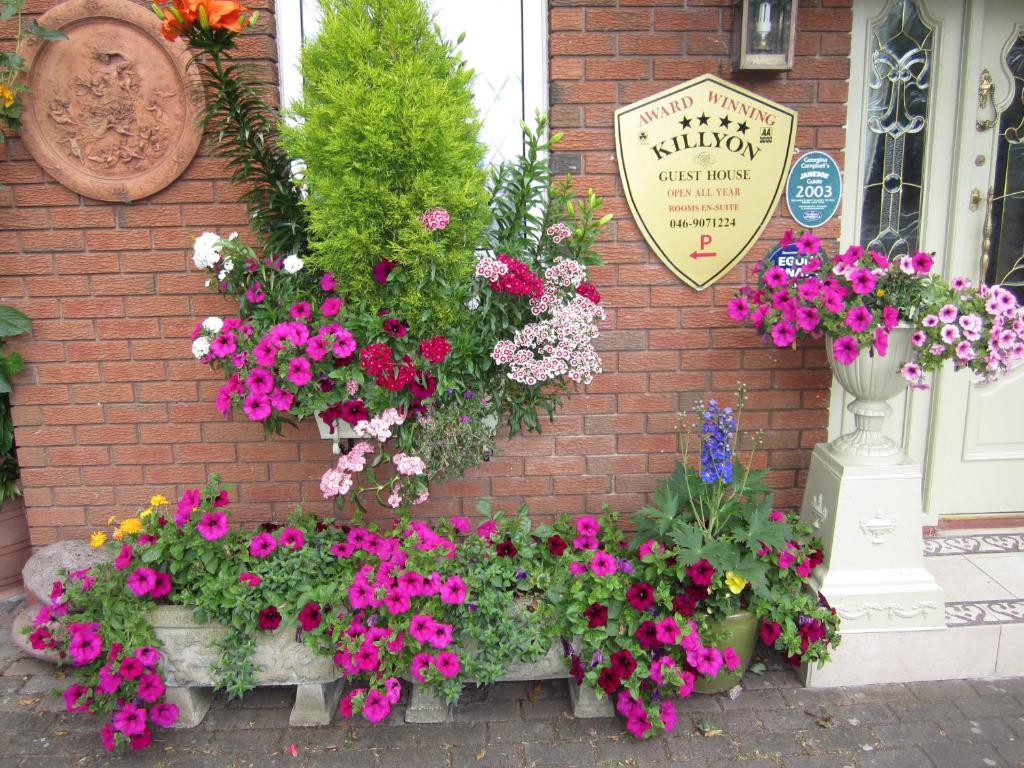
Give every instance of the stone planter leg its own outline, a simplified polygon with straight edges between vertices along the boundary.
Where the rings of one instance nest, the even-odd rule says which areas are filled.
[[[188,687],[168,686],[166,690],[166,701],[177,706],[179,710],[179,716],[172,728],[192,728],[198,726],[202,721],[211,705],[213,697],[213,688]]]
[[[583,719],[604,718],[614,718],[614,708],[610,698],[599,699],[591,687],[577,685],[573,678],[568,680],[570,700],[573,708],[573,714],[575,718]]]
[[[317,726],[330,725],[344,687],[344,680],[338,680],[333,682],[324,684],[300,684],[296,686],[296,694],[295,701],[289,717],[289,725],[294,727]]]
[[[451,722],[453,718],[452,709],[426,687],[417,683],[413,683],[408,705],[406,709],[405,718],[405,723],[433,724]]]

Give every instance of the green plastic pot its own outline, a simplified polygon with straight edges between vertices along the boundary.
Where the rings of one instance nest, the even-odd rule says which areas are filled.
[[[741,661],[736,670],[730,672],[724,666],[717,676],[709,679],[699,675],[694,685],[694,693],[711,694],[725,692],[737,685],[750,665],[757,637],[758,621],[756,614],[747,610],[742,610],[720,621],[712,623],[712,628],[724,638],[718,647],[721,651],[723,647],[731,646]]]

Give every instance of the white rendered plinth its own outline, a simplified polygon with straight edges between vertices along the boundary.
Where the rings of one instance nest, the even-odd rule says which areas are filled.
[[[836,451],[824,443],[814,448],[800,518],[811,525],[824,543],[824,559],[811,580],[841,617],[841,634],[945,629],[944,592],[924,566],[922,534],[922,475],[920,466],[901,455],[884,465],[859,465],[856,458]]]

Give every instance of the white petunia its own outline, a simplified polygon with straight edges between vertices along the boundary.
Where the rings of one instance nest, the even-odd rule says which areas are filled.
[[[283,270],[290,274],[294,274],[301,270],[305,262],[295,254],[292,254],[283,260]]]
[[[195,239],[194,248],[193,261],[196,266],[201,269],[209,269],[215,266],[220,259],[220,253],[222,246],[218,244],[221,238],[218,234],[211,232],[206,232]]]
[[[224,322],[220,317],[214,316],[210,316],[203,321],[202,328],[208,332],[215,335],[219,333],[222,327]]]
[[[210,342],[206,337],[200,336],[192,342],[192,353],[197,359],[201,359],[210,353]]]

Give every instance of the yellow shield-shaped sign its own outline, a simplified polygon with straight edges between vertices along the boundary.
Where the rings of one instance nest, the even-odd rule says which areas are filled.
[[[649,246],[679,278],[698,291],[710,287],[740,261],[766,227],[783,189],[795,138],[796,112],[709,74],[615,111],[616,143],[620,172],[628,204]]]

